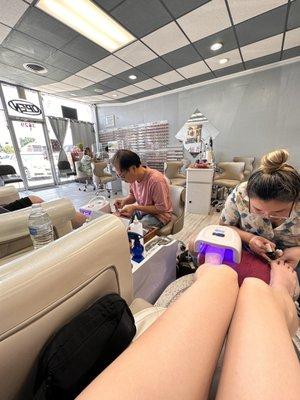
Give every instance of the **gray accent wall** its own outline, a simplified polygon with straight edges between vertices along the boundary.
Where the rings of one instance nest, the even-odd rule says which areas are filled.
[[[291,157],[290,162],[300,169],[300,61],[280,66],[274,68],[245,75],[187,90],[123,106],[98,107],[98,113],[100,124],[100,130],[104,128],[105,115],[115,114],[116,127],[123,127],[133,124],[164,120],[168,120],[170,133],[169,142],[171,146],[179,143],[175,137],[176,134],[197,107],[220,132],[215,141],[215,153],[217,161],[230,161],[235,156],[254,156],[258,161],[263,154],[278,148],[285,148],[289,150]]]

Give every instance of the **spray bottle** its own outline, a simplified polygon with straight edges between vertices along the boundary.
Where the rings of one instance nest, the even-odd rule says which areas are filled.
[[[142,238],[142,236],[136,233],[128,231],[128,238],[134,242],[133,246],[131,249],[132,256],[132,260],[138,263],[140,263],[144,258],[143,254],[144,248],[144,247],[140,242],[140,241]]]
[[[142,223],[138,220],[137,216],[135,215],[133,222],[129,225],[129,231],[137,234],[141,236],[140,242],[144,247],[143,231],[143,227]]]

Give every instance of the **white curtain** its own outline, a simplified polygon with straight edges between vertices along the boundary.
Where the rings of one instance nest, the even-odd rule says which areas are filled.
[[[66,135],[67,128],[68,124],[68,119],[58,117],[48,116],[49,120],[54,133],[56,138],[59,143],[60,147],[59,158],[58,156],[58,161],[63,161],[67,160],[67,156],[64,150],[63,146]]]
[[[95,137],[94,124],[89,122],[84,121],[70,120],[70,124],[72,135],[74,145],[79,144],[77,143],[82,143],[84,147],[89,147],[91,148],[93,143],[95,143]]]

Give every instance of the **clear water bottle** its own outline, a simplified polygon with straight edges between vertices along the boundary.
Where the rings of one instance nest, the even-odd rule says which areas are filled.
[[[33,204],[31,208],[31,212],[29,216],[28,222],[30,235],[33,242],[34,249],[38,249],[50,243],[54,240],[53,226],[49,216],[43,209],[40,204]]]

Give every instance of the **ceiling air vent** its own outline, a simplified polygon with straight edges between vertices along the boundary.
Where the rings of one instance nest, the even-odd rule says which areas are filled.
[[[26,63],[24,64],[23,65],[24,69],[30,72],[38,74],[43,74],[47,73],[47,69],[41,65],[40,64],[30,63]]]

